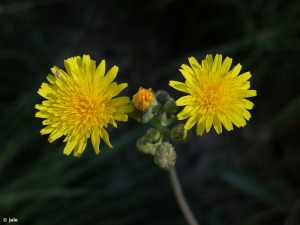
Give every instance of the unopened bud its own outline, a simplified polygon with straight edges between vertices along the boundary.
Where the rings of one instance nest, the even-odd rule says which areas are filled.
[[[153,115],[152,110],[148,109],[147,111],[143,112],[138,111],[134,111],[130,113],[130,116],[136,120],[137,122],[142,123],[144,124],[149,122],[153,117]]]
[[[159,143],[155,144],[148,143],[144,135],[143,137],[137,140],[136,145],[136,146],[140,152],[147,154],[149,154],[154,155],[155,153],[156,148],[158,147]]]
[[[157,166],[161,168],[166,170],[170,170],[175,165],[176,161],[176,153],[173,146],[169,143],[167,142],[163,142],[165,143],[160,144],[155,151],[154,157],[154,161]]]
[[[146,139],[148,143],[150,143],[154,144],[159,142],[160,140],[161,142],[162,136],[160,132],[158,132],[160,131],[154,128],[150,128],[147,132],[146,135]]]
[[[174,141],[179,143],[183,143],[187,141],[191,136],[191,130],[188,130],[184,129],[184,124],[179,124],[177,125],[171,129],[170,136],[170,138]]]
[[[157,101],[161,104],[164,104],[170,97],[167,91],[161,90],[160,90],[156,92],[156,97]]]
[[[177,106],[173,98],[169,98],[165,103],[163,106],[163,110],[168,113],[171,114],[172,114],[176,113],[177,109]]]

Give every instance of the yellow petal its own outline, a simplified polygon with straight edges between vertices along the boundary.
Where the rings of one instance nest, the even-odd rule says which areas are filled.
[[[234,112],[228,112],[227,115],[231,120],[234,125],[238,127],[239,127],[243,126],[242,127],[246,125],[246,122],[244,118],[239,115],[241,114]]]
[[[218,134],[222,133],[222,125],[217,115],[214,115],[213,121],[213,125],[215,130],[217,133]]]
[[[231,78],[236,77],[237,77],[240,72],[242,68],[243,67],[239,64],[237,64],[232,70],[228,72],[226,76],[229,77],[233,77]]]
[[[247,90],[243,96],[244,98],[253,97],[257,95],[257,91],[255,90]]]
[[[105,77],[105,82],[104,86],[111,84],[112,82],[115,78],[118,72],[118,68],[117,66],[113,66],[107,73]]]
[[[173,87],[175,89],[185,93],[189,93],[189,90],[186,84],[181,82],[171,80],[170,82],[169,80],[169,86]]]
[[[192,76],[193,77],[194,76],[194,72],[191,67],[185,64],[182,64],[181,67],[182,69],[179,70],[182,71],[180,70],[186,71],[188,75],[187,77],[191,77]]]
[[[246,72],[242,74],[237,77],[237,82],[244,82],[250,79],[251,77],[251,73],[250,72]]]
[[[204,132],[205,128],[205,122],[203,120],[199,119],[198,123],[197,121],[197,126],[196,131],[197,135],[202,136]]]
[[[114,113],[114,119],[118,121],[127,121],[128,120],[128,116],[125,114],[120,113],[116,113],[115,115]]]
[[[252,109],[254,105],[255,104],[250,101],[246,99],[240,99],[240,101],[242,105],[243,106],[239,106],[239,108]]]
[[[213,63],[213,59],[212,54],[208,54],[205,59],[206,60],[202,60],[202,64],[204,61],[206,64],[206,66],[211,66]]]
[[[110,106],[114,106],[115,107],[125,105],[129,103],[130,102],[130,98],[128,97],[122,96],[124,97],[118,97],[110,100],[109,103]]]
[[[57,78],[54,76],[50,74],[47,76],[47,79],[51,85],[52,84],[55,83],[55,82]]]
[[[113,97],[114,97],[120,93],[120,92],[124,89],[129,85],[126,83],[122,83],[122,84],[114,86],[115,87],[109,87],[108,92],[107,94],[112,96]],[[110,85],[116,84],[115,82]]]
[[[49,142],[51,143],[62,136],[63,134],[60,129],[57,129],[53,131],[50,135],[48,139]]]
[[[80,157],[86,147],[87,143],[87,138],[82,138],[84,139],[81,139],[76,147],[75,146],[74,152],[73,154],[75,155],[73,156]]]
[[[196,71],[198,71],[201,67],[197,60],[193,57],[189,57],[191,58],[188,58],[188,60],[194,72],[196,73]]]
[[[74,57],[73,57],[66,60],[64,60],[64,65],[68,74],[74,78],[76,77],[75,74],[77,70],[78,72],[78,64],[81,64],[81,58],[78,56]]]
[[[50,125],[45,127],[39,132],[43,135],[44,134],[48,134],[52,132],[53,131],[53,127]]]
[[[189,81],[195,82],[195,77],[194,73],[191,73],[190,71],[190,67],[185,67],[188,68],[189,68],[189,70],[185,69],[179,69],[179,70],[186,80]]]
[[[43,83],[42,83],[41,87],[38,91],[38,94],[47,99],[49,99],[49,95],[53,94],[54,89],[49,84]]]
[[[96,129],[92,132],[91,139],[92,143],[95,153],[98,154],[100,153],[100,148],[99,150],[100,142],[100,135],[97,129]]]
[[[188,130],[192,128],[196,123],[198,120],[198,116],[191,116],[187,121],[185,125],[184,124],[184,129]]]
[[[184,96],[180,98],[176,101],[176,105],[179,106],[189,105],[187,104],[191,105],[193,102],[193,97],[190,95],[186,95],[188,96]]]
[[[207,134],[210,130],[213,122],[213,119],[211,115],[208,115],[206,119],[206,126],[205,124],[206,128],[206,129]]]
[[[219,121],[223,124],[226,130],[229,131],[233,130],[233,126],[231,120],[226,114],[222,113],[223,114],[218,114]]]
[[[107,145],[111,148],[113,148],[113,147],[110,142],[109,140],[109,136],[106,130],[105,129],[101,129],[100,137],[101,135],[101,137]]]
[[[226,74],[229,70],[231,66],[232,60],[231,58],[227,57],[226,57],[220,69],[220,73],[222,74]]]
[[[106,65],[105,59],[104,61],[103,59],[97,68],[95,74],[95,78],[104,77]]]
[[[70,154],[73,150],[77,144],[77,141],[75,141],[75,138],[70,138],[67,142],[65,147],[63,153],[67,155],[71,155]]]
[[[116,107],[116,111],[119,113],[128,113],[134,111],[134,109],[132,105],[121,105],[123,106],[118,106]]]
[[[245,110],[242,115],[246,120],[249,120],[251,117],[251,113],[250,115],[249,111]]]
[[[211,71],[214,72],[218,71],[221,67],[222,63],[222,55],[216,54],[211,67]]]
[[[191,117],[191,112],[193,111],[194,107],[190,106],[186,106],[182,111],[177,114],[177,118],[180,120],[183,120],[189,117],[190,115]]]

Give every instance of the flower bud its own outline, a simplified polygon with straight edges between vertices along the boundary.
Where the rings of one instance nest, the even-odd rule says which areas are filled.
[[[187,141],[191,136],[191,130],[188,130],[184,129],[184,124],[179,124],[177,125],[171,129],[170,136],[170,138],[174,141],[179,143],[183,143]]]
[[[167,91],[161,90],[160,90],[156,92],[156,97],[157,101],[161,104],[164,104],[170,97]]]
[[[132,103],[134,110],[134,111],[129,115],[136,120],[141,123],[148,123],[153,117],[153,113],[154,115],[153,109],[157,106],[157,102],[154,93],[152,93],[152,89],[151,88],[147,89],[145,89],[141,87],[138,92],[134,95],[132,99]]]
[[[176,153],[173,146],[169,143],[168,142],[164,142],[159,145],[155,151],[154,157],[154,161],[157,166],[163,169],[168,170],[169,170],[175,165],[176,161]]]
[[[163,110],[168,113],[171,114],[172,114],[176,113],[177,109],[177,106],[173,98],[169,98],[165,103],[163,106]]]
[[[148,143],[145,136],[143,136],[143,137],[137,140],[136,145],[136,146],[140,152],[147,154],[149,154],[154,155],[155,153],[156,148],[157,148],[160,143],[154,144]]]
[[[142,123],[144,124],[149,122],[153,117],[153,115],[152,110],[148,110],[144,112],[134,111],[130,113],[130,116],[136,120],[137,122]]]
[[[138,91],[134,96],[133,94],[132,103],[134,107],[137,111],[143,112],[147,111],[150,107],[151,104],[154,100],[152,90],[151,88],[147,89],[140,87]]]
[[[154,144],[159,142],[160,140],[161,142],[162,136],[160,132],[158,132],[160,131],[154,128],[150,128],[147,132],[146,135],[146,139],[148,143],[150,143]]]

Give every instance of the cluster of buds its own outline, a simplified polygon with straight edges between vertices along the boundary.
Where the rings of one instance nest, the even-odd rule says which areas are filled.
[[[169,141],[170,140],[180,143],[184,143],[191,137],[191,131],[184,130],[184,124],[179,124],[171,129],[167,128],[178,119],[175,115],[177,108],[175,101],[166,91],[161,90],[155,93],[153,92],[151,88],[148,89],[140,88],[136,94],[132,97],[132,103],[134,110],[131,114],[131,117],[141,123],[148,123],[154,127],[148,130],[145,135],[140,138],[136,143],[138,150],[146,154],[151,154],[154,158],[154,162],[158,167],[166,170],[170,170],[175,165],[177,156],[174,147]]]
[[[154,128],[150,128],[144,136],[139,139],[138,140],[136,143],[138,150],[146,154],[154,155],[157,147],[162,143],[162,136],[158,130]]]
[[[173,146],[169,143],[165,141],[163,141],[163,136],[160,132],[160,131],[154,128],[150,128],[143,137],[142,137],[137,141],[136,145],[139,151],[143,153],[152,155],[154,157],[154,161],[157,166],[163,169],[168,170],[172,168],[175,164],[176,162],[176,153]]]

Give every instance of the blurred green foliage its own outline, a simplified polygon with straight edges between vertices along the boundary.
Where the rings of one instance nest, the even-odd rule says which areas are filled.
[[[298,128],[300,123],[300,66],[300,2],[279,0],[266,1],[226,0],[194,1],[172,0],[151,0],[146,2],[135,0],[116,1],[76,0],[2,0],[0,4],[0,115],[0,225],[3,218],[18,218],[18,224],[46,225],[55,224],[78,225],[89,224],[114,225],[137,224],[185,224],[174,197],[166,173],[155,167],[151,157],[139,153],[135,147],[135,141],[148,128],[131,121],[110,132],[113,151],[102,145],[100,155],[95,155],[90,145],[81,158],[67,157],[62,154],[64,144],[60,140],[50,145],[45,136],[40,136],[41,120],[34,117],[34,105],[42,101],[36,92],[53,65],[63,67],[63,60],[71,56],[87,54],[98,61],[106,59],[109,67],[115,64],[120,67],[118,81],[130,83],[125,94],[132,95],[141,86],[172,91],[167,85],[170,79],[183,80],[178,70],[180,65],[187,62],[187,57],[194,56],[199,60],[209,53],[218,53],[232,57],[234,64],[242,63],[244,72],[251,71],[253,76],[251,80],[252,88],[257,90],[258,96],[252,99],[255,104],[249,124],[244,128],[217,135],[213,132],[200,137],[193,135],[189,142],[175,147],[178,157],[176,166],[188,201],[201,224],[214,225],[282,225],[300,225],[299,187],[300,149]],[[179,93],[170,93],[177,99]]]

